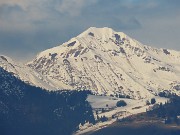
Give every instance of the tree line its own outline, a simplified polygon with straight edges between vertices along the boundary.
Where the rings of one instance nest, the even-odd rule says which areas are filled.
[[[86,100],[87,97],[90,91],[72,91],[68,90],[64,91],[48,91],[32,86],[28,85],[15,77],[11,74],[0,68],[0,131],[2,135],[13,135],[11,134],[18,135],[69,135],[73,132],[78,129],[78,125],[81,123],[82,124],[88,121],[92,123],[95,122],[91,106]]]

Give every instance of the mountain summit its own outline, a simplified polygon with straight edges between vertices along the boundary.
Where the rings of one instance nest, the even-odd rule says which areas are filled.
[[[158,49],[143,45],[141,43],[121,32],[117,32],[109,28],[99,28],[91,27],[81,34],[58,46],[39,53],[35,59],[27,64],[31,68],[35,70],[49,79],[56,89],[88,89],[97,94],[114,95],[129,96],[136,99],[150,97],[153,95],[158,95],[159,92],[167,90],[179,94],[180,86],[180,52],[166,49]]]

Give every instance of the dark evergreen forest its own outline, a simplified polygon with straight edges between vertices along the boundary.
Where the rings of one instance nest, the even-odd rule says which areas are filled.
[[[3,135],[69,135],[73,132],[78,129],[78,125],[87,121],[94,123],[94,118],[90,104],[86,101],[87,95],[91,93],[88,91],[72,91],[64,90],[51,92],[35,87],[29,85],[23,82],[1,68],[0,69],[0,134]]]
[[[150,116],[154,115],[165,120],[165,124],[174,124],[172,123],[179,125],[180,123],[180,97],[174,94],[170,95],[169,98],[170,98],[168,102],[167,101],[164,105],[162,104],[155,104],[152,109],[148,110],[147,113]]]

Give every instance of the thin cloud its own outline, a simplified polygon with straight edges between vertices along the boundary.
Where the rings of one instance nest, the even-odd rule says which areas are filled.
[[[60,17],[58,16],[65,16],[70,18],[76,16],[76,17],[80,15],[84,7],[94,4],[99,0],[90,0],[92,1],[86,0],[62,0],[56,1],[58,0],[52,0],[51,2],[48,0],[1,0],[0,3],[0,11],[2,11],[0,14],[0,26],[1,30],[6,30],[10,31],[10,30],[14,31],[19,29],[20,31],[22,30],[26,31],[34,29],[39,26],[37,24],[41,23],[45,23],[49,21],[53,21],[58,19],[55,19]]]
[[[27,59],[32,55],[46,49],[60,44],[79,34],[84,30],[91,26],[100,27],[111,27],[117,31],[121,31],[146,44],[153,45],[157,47],[170,48],[180,50],[179,44],[180,40],[177,36],[180,35],[180,19],[178,15],[180,11],[179,5],[180,1],[176,0],[172,1],[168,0],[102,0],[30,0],[0,0],[0,50],[6,53],[6,55],[12,56],[18,59],[22,56],[25,60],[24,54],[28,54]],[[16,56],[17,52],[19,56]]]
[[[94,4],[99,0],[89,0],[91,1],[87,0],[62,0],[58,2],[56,7],[54,8],[61,13],[66,13],[72,16],[76,16],[80,15],[81,12],[84,7],[88,6],[89,5]]]

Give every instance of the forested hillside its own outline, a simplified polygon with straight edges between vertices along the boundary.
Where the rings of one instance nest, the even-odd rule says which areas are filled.
[[[49,92],[40,88],[34,87],[26,84],[13,76],[1,68],[0,69],[0,133],[3,135],[69,135],[78,128],[78,125],[87,121],[94,122],[94,118],[92,112],[91,106],[89,104],[86,100],[87,96],[89,92],[87,91],[63,91]]]

